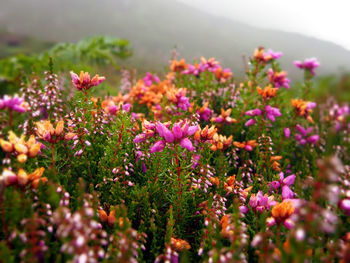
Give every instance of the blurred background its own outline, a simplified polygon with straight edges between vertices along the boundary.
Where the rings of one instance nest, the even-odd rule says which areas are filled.
[[[347,13],[350,4],[342,0],[327,1],[321,0],[295,1],[255,0],[67,0],[1,0],[0,19],[0,58],[7,61],[0,65],[0,80],[10,82],[21,71],[36,71],[42,69],[40,63],[47,65],[47,55],[55,58],[58,69],[63,69],[67,72],[87,62],[79,63],[70,52],[80,52],[78,61],[86,59],[93,64],[113,64],[112,68],[108,66],[103,69],[109,80],[118,80],[120,68],[133,68],[140,74],[150,71],[160,74],[164,73],[174,49],[183,57],[190,61],[202,57],[214,57],[233,70],[236,79],[244,77],[244,58],[252,55],[256,47],[261,46],[285,53],[281,60],[282,68],[287,71],[292,80],[292,84],[302,79],[302,74],[293,65],[294,60],[316,57],[322,65],[317,69],[318,79],[318,89],[324,96],[332,90],[342,94],[349,93],[350,81],[349,73],[350,67],[350,36],[347,32],[347,28],[350,23],[350,17]],[[110,36],[106,39],[85,39],[92,36]],[[63,43],[81,43],[74,46],[70,45],[56,44]],[[60,60],[68,63],[61,67],[58,66]],[[24,68],[19,62],[28,64]],[[110,52],[111,47],[119,50]],[[349,100],[347,94],[342,100]],[[34,53],[37,59],[33,63]]]

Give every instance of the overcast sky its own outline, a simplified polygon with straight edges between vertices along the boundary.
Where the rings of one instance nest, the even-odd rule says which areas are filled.
[[[350,0],[333,0],[329,1],[325,0],[179,0],[211,13],[224,16],[236,20],[256,26],[265,28],[280,29],[285,31],[296,32],[334,42],[350,50]]]

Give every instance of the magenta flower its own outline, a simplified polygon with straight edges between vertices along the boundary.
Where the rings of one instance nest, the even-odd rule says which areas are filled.
[[[126,103],[122,105],[122,107],[123,111],[128,112],[129,112],[132,105],[130,103]]]
[[[350,108],[348,104],[346,104],[340,107],[338,104],[336,104],[330,109],[329,114],[332,120],[334,120],[335,124],[335,127],[337,132],[341,129],[344,124],[344,127],[346,122],[346,118],[350,113]]]
[[[246,214],[249,210],[247,206],[243,205],[239,207],[239,211],[243,214]]]
[[[199,76],[199,74],[205,70],[204,66],[201,62],[201,64],[197,64],[193,65],[189,64],[187,69],[183,71],[182,70],[182,74],[187,75],[193,75],[197,77]]]
[[[262,191],[258,191],[258,193],[256,194],[252,194],[249,201],[249,204],[252,209],[257,211],[262,212],[266,210],[269,210],[271,206],[273,206],[276,202],[272,199],[274,199],[273,196],[270,196],[270,198],[267,194],[263,195]]]
[[[266,117],[273,122],[275,121],[275,117],[279,117],[282,116],[282,115],[279,109],[274,107],[272,107],[269,105],[268,105],[265,107]]]
[[[143,78],[143,79],[145,86],[150,87],[155,81],[155,83],[159,83],[160,81],[160,79],[155,75],[153,75],[149,72],[147,72],[146,75],[147,76]]]
[[[4,109],[6,108],[12,111],[15,111],[19,113],[23,113],[27,111],[28,105],[24,100],[23,98],[18,97],[18,95],[17,94],[12,97],[8,95],[4,95],[4,97],[0,99],[0,109]]]
[[[291,133],[290,129],[288,128],[284,128],[284,134],[286,138],[289,138]]]
[[[289,85],[290,79],[286,78],[287,74],[285,71],[278,72],[274,72],[271,68],[268,71],[268,76],[270,83],[271,83],[277,88],[283,87],[287,89],[291,88],[290,87]]]
[[[250,110],[245,113],[245,115],[252,116],[258,116],[262,114],[262,111],[261,110],[257,108],[257,109]]]
[[[81,90],[85,91],[91,88],[91,87],[100,85],[105,79],[105,77],[101,77],[98,75],[96,75],[91,79],[89,74],[90,73],[81,71],[79,76],[75,73],[72,70],[70,73],[73,85],[79,90]]]
[[[187,138],[183,138],[180,142],[181,147],[182,147],[188,150],[188,151],[192,151],[196,148],[194,148],[191,141]]]
[[[157,141],[151,148],[149,152],[152,153],[159,152],[163,151],[163,150],[165,146],[166,145],[164,140],[159,140],[161,141]]]
[[[254,119],[249,119],[245,124],[246,127],[254,125],[256,122],[256,120]]]
[[[189,126],[187,122],[177,123],[174,124],[172,130],[171,130],[162,123],[158,122],[155,126],[156,131],[164,140],[159,141],[151,147],[150,153],[159,152],[157,151],[162,151],[167,143],[179,143],[181,147],[191,151],[195,149],[191,141],[187,137],[194,135],[198,128],[198,126]],[[140,142],[145,140],[145,135],[141,134],[135,137],[134,142]]]
[[[167,142],[171,143],[175,140],[174,135],[163,123],[159,122],[156,125],[156,130],[160,136],[164,138]]]
[[[295,138],[301,145],[305,145],[307,143],[311,144],[315,144],[317,143],[319,139],[319,135],[315,134],[316,135],[307,136],[312,132],[313,128],[311,127],[310,127],[307,129],[298,124],[297,123],[296,128],[299,133],[296,133]]]
[[[273,50],[269,49],[268,50],[268,51],[264,53],[264,56],[271,56],[274,60],[275,58],[275,60],[279,58],[284,54],[281,52],[274,52]]]
[[[203,57],[201,57],[201,59],[200,68],[204,68],[202,69],[206,70],[210,72],[213,72],[218,68],[220,67],[219,62],[214,59],[216,58],[211,58],[207,60]]]
[[[308,58],[310,59],[305,59],[304,62],[298,61],[294,61],[294,65],[299,68],[302,69],[308,70],[314,77],[315,75],[315,69],[320,66],[320,64],[317,60],[316,58]]]
[[[346,199],[348,198],[344,199],[340,202],[339,206],[346,214],[346,215],[350,216],[350,199]]]
[[[280,188],[282,189],[282,199],[291,199],[294,197],[294,193],[290,188],[291,185],[294,184],[296,176],[295,175],[295,174],[290,175],[285,178],[284,177],[284,173],[282,172],[279,174],[280,178],[278,181],[274,181],[270,183],[270,189],[272,189],[276,190]]]

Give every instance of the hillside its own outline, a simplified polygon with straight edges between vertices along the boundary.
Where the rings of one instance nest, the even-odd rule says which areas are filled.
[[[15,33],[28,35],[48,41],[75,41],[85,36],[105,34],[126,38],[130,41],[134,49],[134,57],[128,61],[129,64],[140,65],[147,67],[159,68],[165,65],[170,56],[172,47],[176,46],[181,55],[189,59],[201,56],[209,57],[214,56],[226,65],[231,67],[236,74],[242,73],[242,54],[250,55],[256,46],[261,46],[269,47],[275,50],[283,50],[285,55],[282,60],[282,65],[293,74],[292,60],[315,56],[323,64],[318,73],[335,73],[341,68],[350,68],[350,52],[335,44],[298,34],[272,30],[259,29],[233,20],[221,18],[207,14],[194,8],[173,0],[148,0],[146,5],[144,0],[101,0],[97,1],[79,0],[53,0],[49,1],[35,0],[3,0],[0,16],[0,26],[5,26],[8,31]]]

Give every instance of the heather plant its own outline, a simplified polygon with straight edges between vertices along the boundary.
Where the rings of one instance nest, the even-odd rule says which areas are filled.
[[[115,96],[99,96],[106,78],[75,67],[55,72],[54,57],[44,75],[39,72],[25,76],[20,93],[4,95],[0,100],[1,127],[0,140],[2,165],[0,171],[0,258],[6,262],[246,262],[332,261],[348,262],[350,241],[350,202],[349,179],[350,110],[348,104],[330,100],[322,104],[312,95],[314,80],[319,64],[316,59],[294,62],[304,72],[304,82],[298,86],[297,97],[291,97],[292,83],[277,61],[283,53],[258,48],[248,62],[244,81],[238,82],[231,71],[214,58],[197,60],[191,63],[175,58],[170,62],[169,71],[163,76],[150,72],[137,80],[124,70],[119,94]]]

